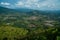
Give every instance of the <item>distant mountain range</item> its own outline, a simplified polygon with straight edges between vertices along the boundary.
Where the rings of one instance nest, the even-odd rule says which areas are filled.
[[[1,12],[5,11],[3,12],[10,11],[21,12],[28,12],[33,11],[33,9],[23,8],[11,9],[3,7],[0,7],[0,12]]]
[[[5,13],[15,11],[13,9],[9,9],[4,7],[0,7],[0,13]]]
[[[26,12],[31,13],[35,12],[40,13],[45,13],[43,14],[48,13],[60,13],[60,10],[49,10],[51,11],[47,10],[45,11],[41,10],[37,10],[25,8],[20,8],[14,9],[10,9],[3,7],[0,6],[0,13],[4,13],[11,12],[21,12],[28,13]]]
[[[33,10],[33,9],[27,9],[27,8],[17,8],[17,9],[9,9],[4,7],[0,7],[0,16],[2,14],[4,16],[4,15],[11,15],[14,16],[15,15],[16,16],[16,13],[17,15],[22,16],[23,15],[23,16],[36,16],[36,15],[47,16],[47,17],[51,17],[53,19],[53,17],[57,20],[57,19],[60,20],[60,10],[53,10],[53,11],[49,11],[50,10],[42,11],[42,10]],[[58,18],[56,19],[56,18]]]

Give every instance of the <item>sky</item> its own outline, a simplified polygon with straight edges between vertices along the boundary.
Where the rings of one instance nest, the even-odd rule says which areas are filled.
[[[0,0],[0,6],[4,6],[5,7],[14,9],[17,8],[28,8],[32,9],[45,10],[60,10],[60,0]]]

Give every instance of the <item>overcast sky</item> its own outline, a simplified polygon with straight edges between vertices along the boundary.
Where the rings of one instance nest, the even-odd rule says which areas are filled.
[[[60,0],[0,0],[0,6],[3,6],[9,8],[29,8],[33,9],[46,10],[60,10]]]

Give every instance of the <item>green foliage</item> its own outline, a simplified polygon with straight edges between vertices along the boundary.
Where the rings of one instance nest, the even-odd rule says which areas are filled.
[[[1,39],[8,38],[6,39],[11,39],[11,40],[15,38],[18,39],[20,39],[27,35],[28,31],[27,30],[22,28],[18,28],[7,26],[6,27],[2,26],[1,28],[0,26],[0,37]]]
[[[60,40],[60,36],[57,36],[57,40]]]

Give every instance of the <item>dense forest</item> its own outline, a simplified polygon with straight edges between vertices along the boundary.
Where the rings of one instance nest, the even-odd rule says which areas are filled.
[[[0,40],[60,40],[60,11],[59,10],[57,11],[40,11],[42,10],[38,11],[39,10],[34,10],[27,12],[22,12],[15,10],[5,8],[1,7],[0,8]]]

